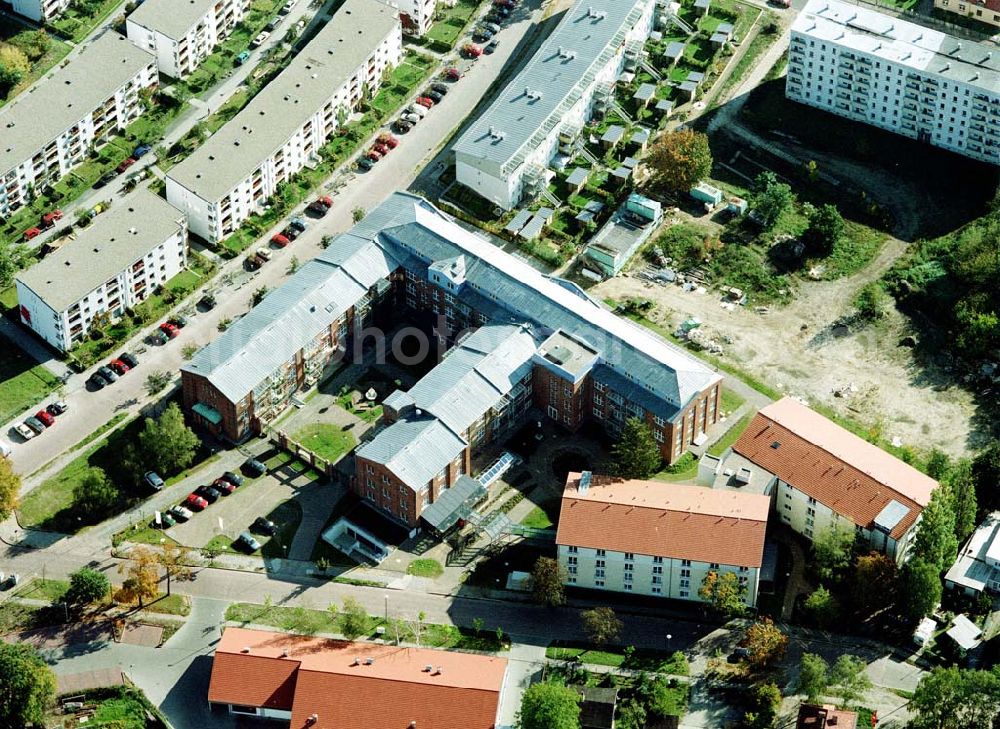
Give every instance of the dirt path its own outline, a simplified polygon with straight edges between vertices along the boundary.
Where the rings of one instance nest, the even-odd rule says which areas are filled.
[[[933,377],[914,363],[910,350],[898,344],[908,332],[906,319],[893,309],[883,322],[853,333],[831,330],[831,325],[849,310],[858,290],[887,270],[906,247],[906,243],[891,237],[873,263],[854,276],[834,281],[801,283],[792,304],[761,315],[743,306],[731,311],[723,308],[717,292],[685,292],[678,286],[653,284],[633,276],[620,276],[597,285],[589,292],[598,298],[648,297],[658,304],[650,317],[672,330],[686,317],[697,317],[710,337],[725,342],[723,358],[784,393],[828,405],[843,414],[876,429],[888,440],[898,438],[903,444],[927,450],[934,445],[956,456],[968,453],[968,437],[972,428],[973,398],[968,392],[952,387],[944,389],[934,386]]]

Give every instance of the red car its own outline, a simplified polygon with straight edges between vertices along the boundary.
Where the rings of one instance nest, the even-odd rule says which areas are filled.
[[[372,149],[376,151],[380,154],[384,156],[390,152],[390,148],[386,145],[379,142],[375,142]]]
[[[121,360],[119,359],[115,359],[110,362],[108,366],[118,375],[122,375],[126,373],[130,370],[130,367]]]
[[[291,241],[284,235],[280,233],[276,233],[271,237],[270,242],[275,245],[279,247],[283,248],[289,245]]]
[[[391,134],[387,133],[382,133],[378,138],[378,142],[385,145],[390,149],[394,149],[399,145],[399,141],[396,137]]]
[[[466,44],[461,48],[462,55],[467,58],[479,58],[482,54],[482,49],[478,46],[474,44]]]
[[[41,234],[42,230],[37,227],[32,227],[23,232],[23,238],[26,242]]]
[[[37,412],[34,417],[41,421],[46,427],[51,427],[55,423],[55,419],[50,413],[43,409]]]
[[[451,67],[446,70],[444,75],[447,80],[451,81],[455,81],[459,80],[462,76],[460,72],[457,68]]]
[[[516,3],[512,0],[494,0],[494,5],[500,7],[505,7],[510,9],[514,8]]]
[[[315,202],[319,203],[328,209],[332,207],[334,203],[331,197],[327,196],[319,196]]]
[[[236,491],[237,486],[223,478],[219,478],[212,482],[211,487],[214,488],[224,495],[229,495]]]
[[[179,329],[174,325],[168,322],[164,322],[158,328],[171,339],[177,337],[179,333]]]
[[[377,162],[381,160],[382,156],[377,150],[373,149],[367,153],[366,157],[373,162]]]
[[[47,228],[52,227],[56,222],[63,218],[63,214],[62,211],[57,209],[43,215],[41,219],[41,228]]]
[[[116,171],[120,174],[124,172],[132,165],[136,162],[136,158],[129,157],[120,163],[116,169]]]
[[[203,498],[191,492],[186,498],[184,504],[185,507],[194,511],[201,511],[208,507],[208,502]]]
[[[415,98],[415,103],[419,104],[424,107],[428,109],[432,108],[434,106],[434,102],[429,98],[424,96]]]

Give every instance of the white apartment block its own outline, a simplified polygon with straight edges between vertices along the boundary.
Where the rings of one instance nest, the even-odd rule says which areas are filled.
[[[397,10],[376,0],[348,0],[280,75],[263,88],[238,115],[213,135],[189,157],[171,170],[166,179],[167,199],[187,214],[191,232],[215,244],[236,230],[245,219],[259,210],[278,187],[306,166],[319,161],[318,151],[339,127],[338,116],[351,112],[366,91],[373,95],[380,86],[385,71],[395,66],[402,58],[402,32]]]
[[[833,528],[853,532],[873,549],[888,555],[901,564],[906,560],[924,508],[938,484],[934,479],[850,432],[792,398],[786,397],[761,409],[732,448],[741,464],[724,457],[720,466],[736,472],[745,463],[747,474],[744,483],[765,483],[764,491],[774,500],[775,513],[787,526],[811,540]],[[759,467],[763,474],[753,473]]]
[[[994,48],[955,37],[840,0],[810,0],[792,26],[786,85],[786,97],[850,119],[860,121],[982,161],[1000,165],[1000,53]]]
[[[427,32],[433,22],[436,6],[436,0],[391,0],[391,3],[399,8],[403,32],[412,35],[421,36]],[[445,0],[444,4],[454,4],[454,0]]]
[[[86,158],[89,151],[104,144],[112,135],[136,119],[143,111],[139,91],[156,85],[158,77],[153,56],[129,43],[124,37],[108,31],[89,45],[74,59],[17,97],[0,111],[0,218],[7,217],[47,186],[53,184]]]
[[[750,608],[756,605],[770,502],[765,495],[718,490],[698,486],[612,478],[585,473],[569,475],[563,495],[556,539],[558,560],[570,586],[702,602],[698,592],[709,572],[735,574],[746,590],[744,600]]]
[[[626,64],[637,63],[652,27],[655,0],[577,0],[540,48],[485,112],[467,130],[454,145],[457,180],[506,211],[541,192],[553,174],[547,167],[559,151],[572,157],[586,122],[613,100],[614,86]]]
[[[175,0],[146,0],[128,16],[126,23],[127,36],[134,44],[154,54],[160,73],[173,78],[183,78],[190,74],[232,31],[249,10],[250,0],[186,0],[182,3]]]
[[[66,352],[87,335],[96,316],[110,323],[119,318],[125,310],[141,302],[186,266],[187,228],[182,213],[158,196],[146,190],[138,190],[99,216],[74,239],[15,277],[21,321],[52,346]]]
[[[40,23],[48,22],[57,17],[71,4],[71,0],[11,0],[13,11],[18,14]]]

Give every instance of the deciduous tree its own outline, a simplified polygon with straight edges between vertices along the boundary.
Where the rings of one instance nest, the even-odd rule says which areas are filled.
[[[619,639],[623,626],[622,621],[618,619],[613,609],[609,607],[597,607],[589,610],[582,611],[581,616],[585,632],[593,643],[598,646],[603,646]]]
[[[0,456],[0,521],[7,519],[18,506],[21,483],[20,475],[13,471],[12,465],[9,459]]]
[[[975,480],[972,469],[972,464],[968,459],[963,459],[950,468],[942,479],[943,484],[949,489],[953,508],[954,520],[954,530],[957,541],[962,544],[974,530],[976,525],[977,505]]]
[[[830,670],[829,679],[830,691],[841,699],[841,706],[849,706],[855,704],[873,685],[866,672],[866,664],[864,660],[849,654],[844,654],[839,656]]]
[[[719,573],[711,569],[704,577],[698,593],[701,598],[711,604],[714,610],[727,619],[740,616],[746,611],[746,606],[743,600],[746,590],[745,585],[741,584],[736,574],[731,572]]]
[[[755,216],[762,223],[765,228],[771,228],[778,220],[784,211],[791,207],[794,203],[796,198],[789,185],[778,181],[776,175],[772,172],[761,172],[755,180],[754,191],[751,197],[752,208]]]
[[[836,206],[828,203],[814,209],[809,217],[809,226],[803,235],[803,240],[810,255],[824,257],[831,254],[835,245],[845,233],[845,223]]]
[[[183,415],[175,402],[171,402],[157,420],[146,418],[144,429],[139,436],[140,446],[148,464],[160,472],[174,473],[190,465],[194,458],[199,444],[198,436],[185,424]]]
[[[748,707],[744,715],[743,725],[749,729],[771,729],[774,725],[782,700],[782,694],[775,683],[762,683],[755,686],[748,692]]]
[[[119,564],[119,572],[128,574],[116,596],[123,602],[132,603],[137,602],[140,608],[144,606],[145,601],[156,597],[158,593],[158,573],[159,557],[150,549],[143,547],[137,547],[130,552],[128,561]]]
[[[371,628],[371,618],[365,609],[355,598],[346,597],[339,618],[340,632],[351,641],[370,632]]]
[[[544,682],[531,685],[523,693],[520,711],[517,720],[519,729],[579,729],[580,725],[580,697],[573,689],[557,683]]]
[[[922,677],[907,709],[916,716],[908,725],[914,729],[990,729],[995,726],[1000,714],[1000,675],[996,671],[970,670],[937,667]]]
[[[20,729],[43,721],[45,712],[55,697],[56,683],[54,674],[35,647],[27,643],[11,644],[0,642],[0,729]]]
[[[912,556],[934,566],[939,573],[943,572],[951,566],[957,553],[958,545],[955,533],[955,518],[950,491],[947,487],[933,490],[929,503],[923,510],[912,549]]]
[[[77,606],[88,605],[103,600],[110,594],[111,584],[107,576],[102,572],[87,567],[83,567],[70,575],[70,586],[64,597],[66,602]]]
[[[804,653],[801,659],[797,684],[798,692],[804,694],[809,701],[815,701],[821,698],[826,692],[829,682],[829,667],[826,661],[819,655],[810,653]]]
[[[826,629],[836,623],[841,613],[839,601],[828,589],[821,585],[808,596],[804,605],[805,609],[818,627]]]
[[[646,164],[650,173],[650,181],[654,186],[676,193],[687,192],[701,180],[710,174],[712,165],[712,157],[707,135],[687,128],[663,134],[652,143],[646,158]]]
[[[973,459],[972,468],[972,475],[975,485],[977,501],[981,516],[986,513],[1000,508],[1000,489],[996,488],[1000,481],[1000,441],[994,441]]]
[[[648,425],[641,419],[633,417],[626,420],[619,439],[612,447],[614,462],[618,475],[633,479],[641,479],[648,478],[658,471],[663,463],[659,448]]]
[[[98,515],[103,518],[119,499],[119,492],[108,480],[104,471],[99,468],[91,468],[74,487],[73,494],[74,507],[82,511],[91,517]]]
[[[9,88],[21,82],[30,71],[31,65],[26,55],[19,49],[7,44],[1,44],[0,49],[0,88]]]
[[[812,549],[814,562],[817,574],[821,580],[828,582],[837,580],[850,563],[852,549],[855,537],[854,530],[835,525],[817,534],[813,542]]]
[[[897,594],[898,572],[895,562],[885,555],[875,552],[858,557],[849,581],[850,595],[855,608],[868,617],[890,606],[895,601]]]
[[[565,572],[557,560],[545,557],[541,557],[536,560],[532,573],[531,582],[533,596],[536,602],[551,607],[555,607],[565,603],[565,593],[564,584],[566,576]]]
[[[781,659],[785,652],[788,642],[788,637],[778,629],[770,618],[764,617],[758,620],[748,628],[745,638],[745,644],[750,653],[748,660],[751,664],[759,667],[771,664]]]
[[[910,559],[903,570],[901,583],[903,596],[903,611],[911,620],[916,621],[930,614],[940,602],[942,594],[942,584],[938,567],[920,558],[915,557]]]
[[[189,564],[190,560],[190,548],[169,542],[165,542],[162,546],[159,556],[160,564],[164,567],[167,578],[167,595],[171,595],[171,584],[172,578],[181,581],[192,579],[193,571]]]

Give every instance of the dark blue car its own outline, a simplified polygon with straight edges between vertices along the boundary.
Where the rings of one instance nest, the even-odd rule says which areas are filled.
[[[147,144],[141,144],[136,146],[133,152],[132,156],[136,159],[140,158],[152,150],[152,146]]]

